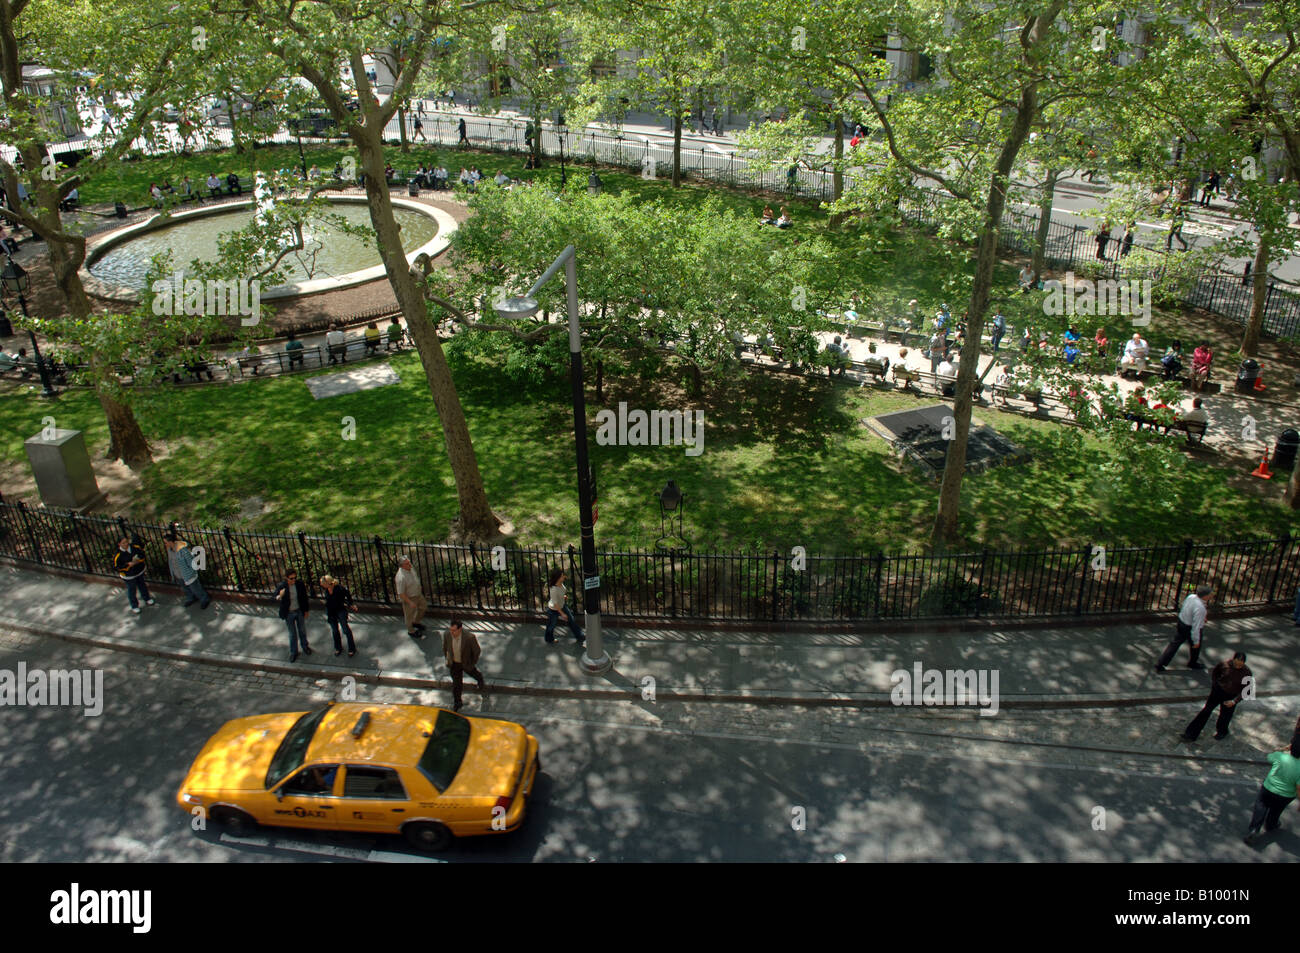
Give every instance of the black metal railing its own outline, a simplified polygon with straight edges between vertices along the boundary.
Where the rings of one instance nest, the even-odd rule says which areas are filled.
[[[1174,610],[1188,592],[1203,581],[1215,584],[1217,605],[1226,609],[1290,604],[1300,583],[1300,549],[1285,537],[1221,542],[1184,542],[1145,547],[1107,547],[1101,560],[1096,549],[993,551],[933,555],[880,553],[843,556],[800,556],[796,562],[791,552],[754,553],[606,552],[597,554],[604,610],[610,617],[642,621],[707,620],[742,623],[847,622],[984,618],[1014,620],[1060,617],[1140,615]],[[576,549],[497,548],[369,538],[233,530],[181,527],[208,589],[269,597],[292,566],[316,593],[320,576],[330,573],[349,587],[359,605],[388,606],[396,604],[393,582],[398,554],[409,554],[431,606],[439,609],[489,613],[536,612],[544,601],[548,571],[558,565],[573,579],[581,578]],[[0,502],[0,556],[20,563],[113,578],[112,557],[121,536],[137,537],[146,552],[150,578],[167,579],[166,526]]]

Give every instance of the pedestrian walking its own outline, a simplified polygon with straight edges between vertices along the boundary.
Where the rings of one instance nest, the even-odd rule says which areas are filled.
[[[585,643],[585,638],[566,603],[566,591],[564,585],[565,575],[561,569],[555,569],[550,574],[548,583],[549,587],[547,610],[547,623],[544,635],[546,643],[554,643],[554,631],[557,621],[562,620],[568,625],[579,645]]]
[[[719,137],[723,135],[723,120],[721,110],[714,108],[712,114],[712,123],[713,133]]]
[[[1163,672],[1183,642],[1189,641],[1189,669],[1204,669],[1204,665],[1198,662],[1201,646],[1202,633],[1208,610],[1206,601],[1213,591],[1213,587],[1208,584],[1201,584],[1196,589],[1194,594],[1188,596],[1181,608],[1178,616],[1176,637],[1166,647],[1155,667],[1156,672]]]
[[[464,633],[461,619],[452,619],[447,632],[443,636],[443,654],[452,679],[454,711],[460,711],[462,707],[463,677],[466,672],[477,681],[480,695],[486,691],[486,680],[476,665],[481,655],[481,648],[473,633]]]
[[[418,574],[413,569],[409,555],[403,554],[398,557],[398,571],[395,578],[395,589],[402,603],[407,632],[410,637],[420,639],[425,637],[425,627],[421,621],[427,609],[427,602],[423,596]]]
[[[1212,198],[1217,195],[1221,180],[1221,173],[1215,169],[1207,178],[1205,185],[1202,190],[1200,201],[1201,207],[1209,207]]]
[[[1182,233],[1186,218],[1186,212],[1183,204],[1179,202],[1175,207],[1172,213],[1170,227],[1167,237],[1166,245],[1167,251],[1172,251],[1172,242],[1176,237],[1185,252],[1189,247],[1189,243],[1183,238]]]
[[[348,621],[349,611],[356,611],[350,591],[332,576],[327,574],[320,579],[320,584],[326,593],[325,605],[327,622],[330,626],[336,657],[342,654],[342,645],[340,630],[346,635],[349,657],[355,656],[356,648],[353,634]]]
[[[994,354],[998,352],[1007,328],[1006,320],[999,309],[995,314],[992,323],[991,338],[991,342]]]
[[[279,603],[279,616],[285,623],[289,634],[290,650],[290,662],[297,661],[300,641],[303,653],[308,655],[313,654],[308,642],[305,622],[309,612],[309,599],[305,583],[297,578],[296,570],[288,569],[284,579],[277,588],[273,596]]]
[[[198,571],[194,566],[193,555],[186,541],[181,538],[177,532],[173,531],[166,535],[165,540],[168,547],[175,555],[177,576],[190,597],[183,603],[183,607],[188,607],[198,600],[201,609],[206,609],[211,601],[199,579]]]
[[[118,548],[113,557],[113,565],[125,585],[130,611],[137,614],[141,611],[138,603],[137,594],[150,606],[156,605],[156,601],[150,594],[145,579],[145,559],[143,550],[138,544],[123,536],[119,541]]]
[[[1095,240],[1097,245],[1097,258],[1101,260],[1108,260],[1105,252],[1106,246],[1110,240],[1111,224],[1109,221],[1103,221],[1095,236]]]
[[[936,374],[939,363],[943,360],[947,350],[945,336],[940,332],[936,332],[932,337],[929,343],[928,354],[931,365],[931,374]]]
[[[1125,257],[1130,254],[1134,242],[1136,222],[1130,222],[1126,227],[1122,240],[1120,252],[1120,257]]]
[[[1242,840],[1250,844],[1262,826],[1267,833],[1279,828],[1282,811],[1300,794],[1300,732],[1292,737],[1289,748],[1269,753],[1267,757],[1271,765],[1270,770],[1258,793],[1248,831]]]
[[[1252,678],[1251,670],[1246,666],[1246,655],[1242,652],[1236,652],[1231,659],[1219,662],[1211,672],[1211,692],[1203,708],[1187,727],[1182,736],[1184,741],[1195,742],[1215,708],[1219,707],[1219,715],[1216,724],[1215,740],[1220,740],[1228,735],[1228,728],[1237,706],[1241,701],[1248,679]]]
[[[419,139],[423,141],[427,141],[424,132],[424,128],[421,119],[417,117],[414,121],[413,125],[415,138]]]
[[[467,128],[465,120],[462,116],[458,122],[458,126],[459,138],[458,145],[462,144],[469,145],[469,141],[467,135]]]

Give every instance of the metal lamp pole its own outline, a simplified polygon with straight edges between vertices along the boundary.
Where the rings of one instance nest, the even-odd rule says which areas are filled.
[[[581,546],[586,632],[585,651],[580,663],[588,674],[597,675],[609,670],[613,663],[604,651],[600,610],[600,577],[597,570],[594,539],[591,475],[588,452],[586,408],[583,379],[576,271],[576,250],[569,244],[523,298],[509,298],[495,309],[502,318],[527,318],[538,311],[536,295],[564,266],[569,320],[570,376],[575,428],[581,532]]]
[[[0,280],[5,290],[16,293],[24,319],[29,318],[28,308],[24,293],[30,285],[30,279],[23,268],[13,261],[12,257],[7,257],[7,263],[0,276]],[[45,359],[41,355],[34,331],[28,329],[33,351],[33,356],[37,366],[43,390],[41,396],[47,398],[55,398],[57,394],[52,385]]]

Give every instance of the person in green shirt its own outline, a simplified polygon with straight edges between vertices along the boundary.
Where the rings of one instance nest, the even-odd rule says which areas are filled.
[[[1255,803],[1249,829],[1243,840],[1249,844],[1263,826],[1266,833],[1279,828],[1281,814],[1300,792],[1300,732],[1292,737],[1289,752],[1284,750],[1269,753],[1267,757],[1271,764],[1270,770],[1261,787]]]

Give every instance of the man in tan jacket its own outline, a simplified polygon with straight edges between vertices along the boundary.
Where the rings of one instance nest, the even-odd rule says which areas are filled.
[[[443,653],[452,678],[454,706],[454,711],[459,711],[462,707],[463,675],[467,672],[477,681],[480,693],[485,692],[485,679],[476,666],[481,653],[479,644],[474,634],[463,632],[462,622],[458,619],[453,619],[443,637]]]

